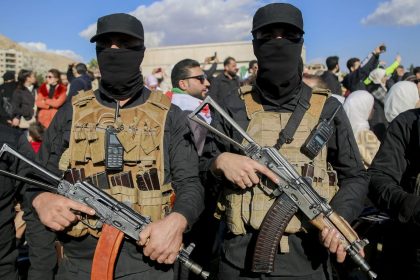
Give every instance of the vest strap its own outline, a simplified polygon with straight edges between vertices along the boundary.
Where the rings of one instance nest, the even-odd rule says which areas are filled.
[[[312,91],[309,87],[304,85],[302,88],[301,96],[298,101],[298,103],[295,108],[286,125],[279,134],[279,137],[276,144],[274,146],[278,151],[284,143],[289,144],[294,140],[294,135],[302,120],[306,112],[311,106],[310,102]]]

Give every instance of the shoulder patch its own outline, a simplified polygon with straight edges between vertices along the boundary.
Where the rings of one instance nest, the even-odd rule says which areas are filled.
[[[171,101],[170,98],[161,91],[152,91],[147,101],[163,109],[167,110],[169,109],[171,105]]]
[[[78,92],[78,94],[72,97],[72,104],[76,106],[83,106],[90,102],[91,100],[95,99],[95,96],[93,90],[90,90],[86,91],[82,90]]]

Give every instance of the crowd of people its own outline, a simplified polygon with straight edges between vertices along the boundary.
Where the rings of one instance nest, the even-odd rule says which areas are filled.
[[[140,69],[145,52],[143,24],[136,18],[127,14],[111,14],[98,19],[96,33],[90,40],[95,46],[101,77],[96,87],[85,63],[70,64],[66,74],[51,68],[39,86],[35,70],[22,69],[17,73],[5,72],[0,90],[0,144],[5,143],[67,181],[85,180],[141,214],[151,218],[151,223],[142,229],[137,239],[124,238],[111,267],[98,268],[96,247],[107,234],[87,225],[98,221],[95,212],[100,210],[0,174],[0,279],[88,279],[101,268],[110,271],[116,279],[199,279],[176,261],[180,248],[192,242],[197,245],[190,257],[209,271],[214,279],[362,279],[368,278],[343,264],[349,257],[336,228],[326,227],[320,232],[297,212],[286,226],[274,256],[272,272],[262,273],[253,271],[253,256],[260,227],[276,199],[275,193],[282,182],[270,167],[251,159],[236,147],[187,117],[209,95],[260,145],[275,147],[331,206],[346,223],[354,225],[367,220],[363,212],[383,213],[370,226],[384,228],[375,247],[359,252],[369,260],[381,279],[419,279],[420,275],[420,176],[420,118],[420,66],[406,71],[399,56],[387,67],[380,58],[387,48],[381,43],[363,60],[351,57],[346,64],[349,72],[342,77],[338,55],[326,58],[326,71],[311,73],[303,64],[301,56],[304,33],[303,15],[298,8],[290,4],[273,3],[257,9],[252,22],[253,49],[256,59],[249,62],[248,72],[240,78],[235,57],[224,58],[222,71],[217,74],[218,54],[206,58],[202,64],[188,57],[176,63],[169,74],[161,67],[146,76]],[[220,112],[207,105],[198,113],[199,118],[239,143],[245,143],[243,138]],[[0,160],[0,169],[50,183],[30,166],[13,157],[4,155]],[[303,147],[324,120],[333,132],[316,154],[308,154]],[[17,271],[18,249],[27,248],[30,266],[27,272]],[[172,86],[171,90],[163,90],[162,82],[169,75]],[[110,154],[120,158],[122,162],[110,160]]]

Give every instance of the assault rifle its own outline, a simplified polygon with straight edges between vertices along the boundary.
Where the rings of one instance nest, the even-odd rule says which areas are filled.
[[[50,185],[29,178],[23,177],[0,169],[0,175],[4,175],[36,186],[48,191],[60,194],[70,199],[91,207],[95,210],[95,214],[99,219],[98,223],[93,226],[88,223],[85,224],[96,229],[101,228],[103,224],[109,225],[117,229],[137,241],[139,240],[139,234],[151,221],[151,219],[136,212],[125,204],[118,201],[114,198],[96,187],[85,181],[78,181],[73,184],[55,175],[46,169],[38,165],[25,157],[4,143],[0,151],[0,157],[7,152],[22,160],[33,167],[47,177],[58,183],[58,187]],[[195,245],[191,244],[186,248],[182,248],[177,256],[177,260],[181,262],[186,268],[205,279],[209,278],[209,273],[203,270],[201,266],[191,260],[189,256]]]
[[[287,225],[295,213],[300,210],[313,225],[321,230],[325,228],[334,229],[339,233],[339,239],[347,253],[362,270],[368,273],[369,277],[374,280],[377,276],[359,252],[369,242],[365,240],[360,240],[356,233],[331,207],[313,188],[310,178],[300,176],[293,166],[273,147],[263,147],[258,144],[223,110],[211,97],[207,97],[188,117],[202,125],[218,136],[241,149],[245,155],[267,167],[281,179],[271,195],[276,200],[264,218],[258,234],[252,265],[252,271],[262,273],[269,273],[273,271],[274,259],[281,238]],[[241,144],[200,119],[197,115],[208,103],[213,108],[247,141],[246,145]]]

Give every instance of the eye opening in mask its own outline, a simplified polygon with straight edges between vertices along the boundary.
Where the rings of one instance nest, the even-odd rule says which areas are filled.
[[[124,49],[142,50],[144,47],[143,41],[139,39],[132,36],[120,33],[107,33],[97,38],[96,43],[96,45],[97,49],[101,49],[110,48],[115,45],[117,48]]]
[[[295,43],[299,43],[303,41],[303,34],[301,30],[294,26],[289,24],[281,23],[274,23],[276,24],[271,24],[263,27],[253,32],[254,39],[264,41],[268,41],[274,39],[286,39]]]

